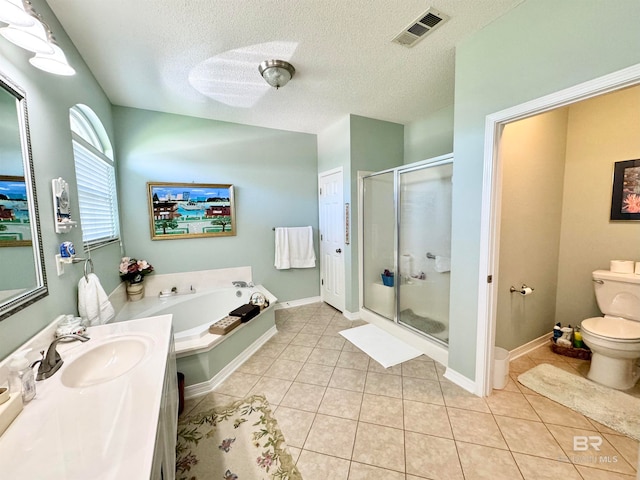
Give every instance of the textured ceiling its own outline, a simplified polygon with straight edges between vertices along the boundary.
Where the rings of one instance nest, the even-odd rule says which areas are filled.
[[[317,133],[349,113],[406,125],[453,103],[455,45],[516,5],[523,0],[439,0],[433,4],[418,0],[391,1],[384,0],[46,0],[113,104],[125,106],[301,132]],[[431,6],[450,16],[450,20],[411,49],[392,43],[392,39]],[[295,76],[288,85],[278,90],[269,87],[257,72],[260,61],[275,58],[290,61],[296,68]]]

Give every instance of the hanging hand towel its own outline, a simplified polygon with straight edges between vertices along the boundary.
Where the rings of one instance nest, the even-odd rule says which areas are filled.
[[[91,273],[79,280],[78,287],[78,310],[80,315],[87,324],[91,326],[105,324],[115,316],[115,312],[98,278],[95,274]]]
[[[449,272],[451,267],[450,262],[451,264],[450,259],[449,257],[441,256],[436,256],[435,261],[435,266],[434,268],[436,272],[440,273],[444,273]]]
[[[274,264],[277,269],[302,268],[314,268],[316,258],[313,243],[313,231],[311,226],[305,227],[283,228],[276,228],[275,241],[275,262]]]
[[[288,234],[287,236],[286,228],[275,228],[275,264],[276,269],[286,269],[290,268]]]

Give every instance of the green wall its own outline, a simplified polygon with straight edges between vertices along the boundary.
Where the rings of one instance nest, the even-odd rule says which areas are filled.
[[[331,125],[318,134],[318,172],[319,174],[342,166],[345,177],[348,176],[350,169],[350,153],[351,149],[350,140],[350,116],[346,116],[339,121]]]
[[[113,107],[116,135],[116,152],[119,168],[119,199],[123,234],[127,255],[143,257],[151,263],[159,274],[242,266],[252,266],[254,282],[264,284],[281,302],[319,295],[319,267],[307,269],[275,270],[274,265],[274,227],[311,225],[314,229],[316,252],[318,259],[317,154],[317,136],[122,107]],[[150,182],[218,183],[234,185],[237,236],[151,241],[146,183]]]
[[[411,123],[405,126],[404,141],[404,164],[408,164],[443,155],[452,153],[453,147],[454,106],[451,104],[417,121]]]
[[[43,299],[0,322],[0,360],[5,357],[61,314],[77,313],[77,283],[82,275],[82,264],[67,267],[64,276],[57,277],[54,257],[62,241],[73,241],[77,251],[82,255],[82,236],[79,228],[67,234],[55,234],[51,187],[51,179],[62,176],[70,185],[72,207],[77,216],[77,196],[69,120],[69,108],[79,102],[91,107],[100,118],[113,141],[112,130],[111,105],[98,84],[44,0],[33,0],[34,7],[50,26],[57,40],[77,74],[72,77],[57,76],[39,70],[31,66],[28,61],[32,54],[0,38],[0,73],[9,78],[26,92],[36,186],[49,295]],[[95,269],[107,291],[111,291],[119,282],[117,271],[120,255],[119,246],[115,245],[93,253]]]
[[[357,225],[359,220],[358,171],[379,171],[402,165],[404,153],[404,126],[400,124],[377,120],[359,116],[351,115],[351,169],[350,180],[351,208],[351,223],[352,227],[350,248],[346,250],[348,265],[351,265],[346,270],[347,290],[346,307],[347,311],[354,312],[359,311],[359,277],[358,273],[359,265]]]
[[[476,339],[478,304],[480,222],[485,119],[487,115],[630,66],[640,62],[640,38],[636,21],[640,16],[640,3],[636,0],[619,0],[614,3],[602,1],[568,1],[536,0],[523,3],[459,45],[456,51],[456,64],[454,142],[453,233],[452,247],[450,367],[470,379],[475,379]]]
[[[344,202],[350,204],[351,245],[345,245],[345,308],[347,313],[357,313],[359,309],[358,240],[358,194],[357,175],[358,171],[369,171],[374,172],[401,165],[403,161],[403,149],[404,125],[353,115],[349,115],[329,127],[318,135],[318,174],[339,167],[343,168]]]

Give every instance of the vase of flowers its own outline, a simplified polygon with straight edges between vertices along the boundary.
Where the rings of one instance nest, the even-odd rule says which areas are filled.
[[[126,282],[127,293],[129,301],[136,301],[141,300],[144,296],[144,277],[154,271],[153,266],[145,260],[139,260],[129,257],[123,257],[120,264],[119,270],[121,279]]]

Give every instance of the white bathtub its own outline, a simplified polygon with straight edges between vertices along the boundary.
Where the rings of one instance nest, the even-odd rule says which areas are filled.
[[[254,292],[262,292],[273,306],[277,300],[271,293],[262,286],[258,286],[245,288],[225,287],[194,293],[188,293],[162,298],[158,296],[145,296],[142,300],[135,302],[127,302],[116,317],[115,321],[123,321],[131,319],[168,314],[172,314],[174,333],[177,349],[179,343],[195,341],[206,336],[213,336],[208,331],[209,326],[228,315],[231,311],[244,304],[248,304],[251,296]]]

